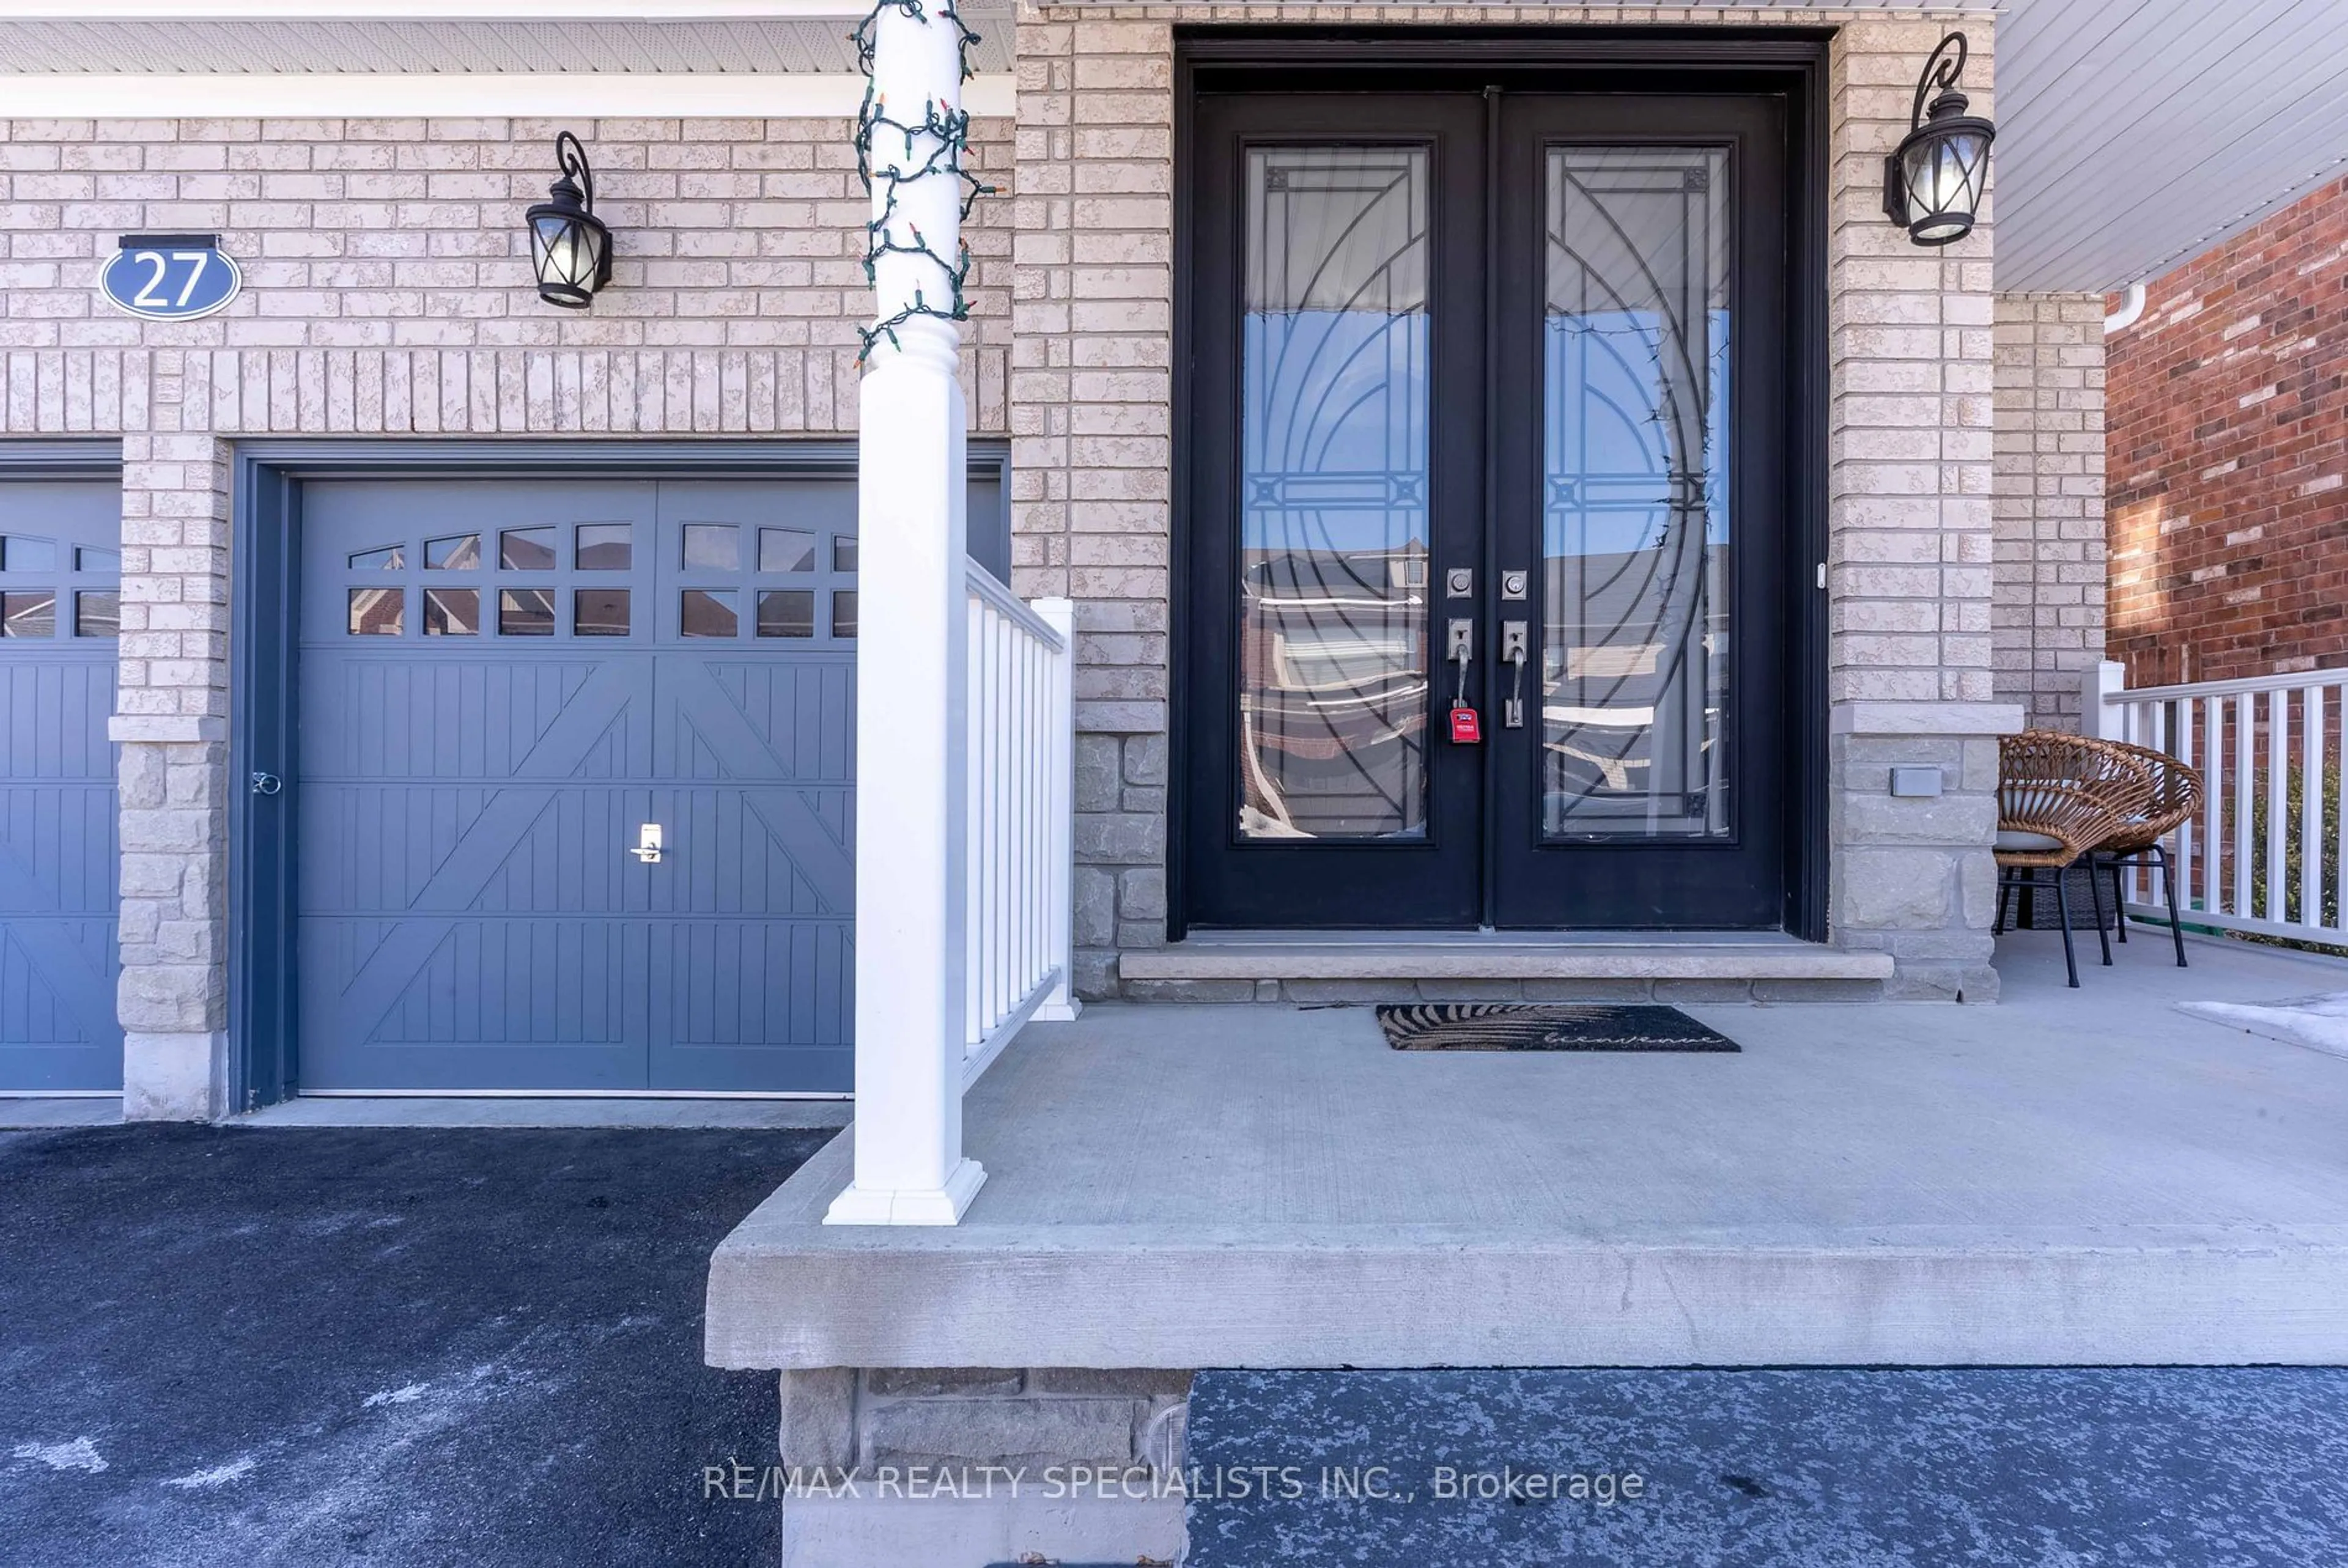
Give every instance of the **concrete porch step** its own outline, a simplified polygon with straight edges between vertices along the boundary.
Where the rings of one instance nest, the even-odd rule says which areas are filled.
[[[1128,993],[1139,998],[1233,999],[1351,1000],[1416,997],[1427,999],[1617,1000],[1649,996],[1698,999],[1875,994],[1894,971],[1890,954],[1832,948],[1777,933],[1226,932],[1200,933],[1162,948],[1125,951],[1118,963]]]

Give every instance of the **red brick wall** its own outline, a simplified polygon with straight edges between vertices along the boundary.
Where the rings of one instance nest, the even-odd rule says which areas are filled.
[[[2143,319],[2107,340],[2108,657],[2127,662],[2131,686],[2348,665],[2348,179],[2333,183],[2151,283]]]

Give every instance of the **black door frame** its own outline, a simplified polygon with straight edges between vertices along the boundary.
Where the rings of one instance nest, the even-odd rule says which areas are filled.
[[[857,448],[853,440],[779,438],[687,440],[580,437],[541,439],[335,437],[239,442],[232,463],[230,673],[232,712],[227,769],[229,835],[228,1103],[236,1112],[252,1110],[299,1092],[295,831],[300,801],[295,745],[302,486],[315,480],[470,478],[787,479],[857,477]],[[982,525],[1007,548],[1011,489],[1008,442],[979,437],[969,442],[968,477],[999,484],[1003,512]],[[263,772],[281,780],[277,794],[258,794],[252,783]]]
[[[1458,30],[1389,27],[1337,30],[1277,27],[1177,27],[1174,85],[1174,364],[1169,729],[1171,752],[1167,850],[1169,939],[1186,935],[1187,791],[1196,786],[1181,760],[1191,753],[1186,671],[1194,626],[1184,568],[1190,558],[1193,472],[1191,373],[1197,351],[1193,260],[1196,102],[1201,92],[1357,92],[1442,89],[1576,92],[1662,91],[1776,94],[1787,99],[1789,309],[1786,333],[1789,436],[1784,500],[1788,569],[1785,646],[1787,823],[1784,929],[1807,941],[1826,938],[1828,863],[1828,593],[1812,574],[1827,561],[1827,286],[1825,257],[1828,133],[1825,96],[1830,27],[1480,28]]]

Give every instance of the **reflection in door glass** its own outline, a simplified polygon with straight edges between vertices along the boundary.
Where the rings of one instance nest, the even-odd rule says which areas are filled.
[[[1548,836],[1725,836],[1731,831],[1726,717],[1731,648],[1731,525],[1727,487],[1730,219],[1725,152],[1704,148],[1552,148],[1547,159],[1542,630],[1540,661],[1542,827]]]
[[[1239,832],[1246,839],[1423,836],[1426,825],[1429,154],[1421,147],[1254,149],[1248,153],[1240,516]]]
[[[504,569],[539,570],[550,569],[556,565],[555,529],[550,526],[503,530],[499,537],[499,566]]]
[[[425,568],[428,570],[470,570],[480,565],[479,538],[476,533],[427,540],[425,548]]]
[[[428,589],[424,591],[424,633],[428,636],[477,636],[479,629],[479,589],[471,588],[457,589]]]

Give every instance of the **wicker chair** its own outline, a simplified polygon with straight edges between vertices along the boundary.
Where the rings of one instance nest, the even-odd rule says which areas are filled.
[[[2000,869],[1995,930],[2003,930],[2007,895],[2043,870],[2053,870],[2069,986],[2078,988],[2065,872],[2079,859],[2147,815],[2154,788],[2150,772],[2130,748],[2057,732],[2030,731],[2001,738],[1998,826],[1994,855]],[[2090,865],[2089,880],[2105,964],[2111,964],[2110,940],[2103,924],[2100,886]]]
[[[2123,902],[2121,866],[2144,864],[2147,859],[2157,866],[2166,894],[2177,964],[2187,968],[2187,956],[2182,939],[2178,887],[2165,843],[2170,833],[2202,811],[2207,789],[2200,771],[2165,753],[2132,745],[2124,747],[2151,774],[2152,794],[2141,815],[2132,818],[2093,848],[2090,863],[2110,870],[2116,907]],[[2126,918],[2117,922],[2119,940],[2127,942]]]

